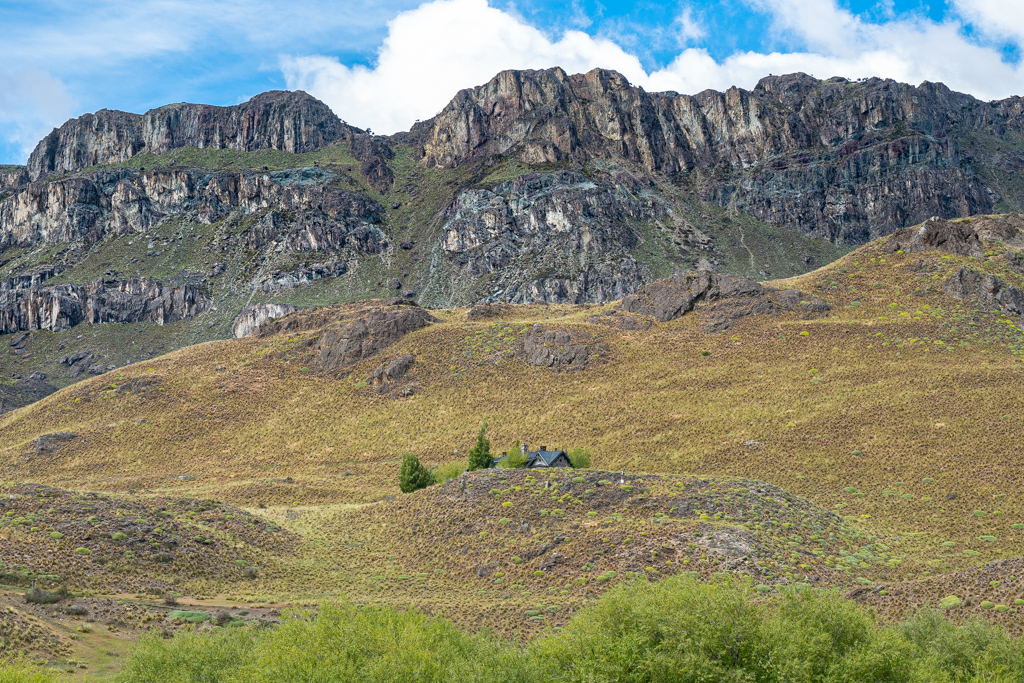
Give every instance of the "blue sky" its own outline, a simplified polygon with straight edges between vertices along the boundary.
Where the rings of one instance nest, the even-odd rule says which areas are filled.
[[[906,81],[938,80],[987,100],[1024,93],[1021,48],[1024,44],[1024,0],[949,0],[943,3],[902,0],[755,0],[640,2],[584,0],[437,0],[427,3],[410,0],[305,0],[300,4],[269,0],[92,0],[0,0],[0,163],[22,163],[38,138],[68,118],[105,107],[138,112],[170,102],[188,101],[229,105],[274,88],[302,88],[323,99],[346,121],[384,133],[407,128],[415,119],[431,117],[461,88],[480,84],[503,68],[539,68],[558,65],[570,71],[584,71],[597,66],[618,69],[633,82],[652,90],[696,92],[706,88],[752,87],[762,75],[803,70],[818,76],[884,76]]]

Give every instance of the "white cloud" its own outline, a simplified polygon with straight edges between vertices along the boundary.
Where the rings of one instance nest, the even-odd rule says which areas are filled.
[[[707,33],[697,20],[694,19],[692,9],[687,6],[675,21],[679,26],[679,37],[682,44],[703,38]]]
[[[1024,48],[1024,7],[1019,4],[1016,8],[1008,7],[1008,0],[954,0],[955,7],[964,18],[971,22],[983,33],[993,37],[1008,40],[1016,43]]]
[[[638,59],[607,39],[596,39],[578,31],[567,31],[559,41],[551,41],[538,30],[507,13],[489,6],[485,0],[436,0],[399,15],[388,24],[389,31],[373,68],[343,65],[335,58],[320,56],[282,58],[282,67],[289,88],[306,90],[328,103],[338,115],[359,126],[368,126],[383,134],[406,129],[417,119],[427,119],[443,108],[458,90],[485,82],[504,69],[539,69],[558,65],[570,72],[586,71],[599,66],[618,70],[631,80],[640,81],[647,76]]]
[[[0,70],[0,126],[6,143],[16,145],[25,157],[41,137],[48,133],[55,123],[69,118],[75,103],[67,93],[63,83],[43,71],[31,69],[16,72]]]
[[[389,31],[373,66],[345,66],[332,57],[318,55],[283,57],[280,64],[289,88],[306,90],[329,104],[343,119],[383,134],[408,129],[416,119],[427,119],[443,108],[458,90],[485,83],[501,70],[560,66],[569,73],[584,72],[596,67],[618,70],[632,82],[648,89],[694,93],[708,88],[723,89],[733,85],[750,88],[764,75],[803,71],[822,78],[838,75],[850,78],[880,76],[916,84],[926,80],[943,82],[950,87],[990,100],[1024,92],[1024,68],[1003,62],[997,48],[978,44],[963,36],[963,25],[957,21],[936,22],[912,15],[881,23],[868,23],[829,0],[747,0],[752,6],[771,15],[775,32],[797,44],[797,52],[738,52],[719,62],[698,46],[685,49],[665,68],[647,73],[637,58],[609,40],[570,30],[554,41],[516,16],[489,6],[485,0],[436,0],[397,15],[388,25]],[[979,22],[997,19],[999,0],[956,0],[961,13]],[[680,37],[689,42],[703,37],[703,29],[686,10],[679,17]]]

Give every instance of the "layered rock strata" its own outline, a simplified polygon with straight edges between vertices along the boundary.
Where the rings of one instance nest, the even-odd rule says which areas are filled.
[[[298,169],[278,173],[214,172],[195,169],[168,169],[141,173],[125,168],[109,171],[100,171],[66,179],[23,186],[0,204],[0,247],[22,247],[80,241],[93,243],[106,234],[122,235],[147,231],[168,216],[186,214],[207,225],[231,215],[263,215],[246,237],[254,248],[282,239],[289,250],[300,251],[349,248],[366,253],[378,253],[387,243],[379,227],[384,209],[363,194],[349,192],[329,184],[336,176],[324,169]]]
[[[92,166],[122,163],[140,153],[161,154],[180,147],[228,149],[243,151],[274,149],[293,153],[308,152],[351,136],[353,130],[345,124],[323,103],[304,92],[270,91],[259,95],[240,105],[225,107],[186,103],[167,105],[139,115],[121,111],[103,110],[70,120],[44,138],[28,158],[27,173],[33,181],[50,174],[71,172]]]

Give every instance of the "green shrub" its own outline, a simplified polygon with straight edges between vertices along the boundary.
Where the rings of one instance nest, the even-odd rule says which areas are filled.
[[[170,640],[164,640],[158,636],[148,636],[141,639],[131,650],[120,673],[113,679],[117,683],[233,683],[241,680],[237,674],[242,664],[251,656],[255,644],[256,632],[249,629],[230,629],[221,631],[214,636],[204,633],[180,633]]]
[[[400,490],[404,493],[410,493],[416,490],[428,487],[434,483],[434,478],[430,471],[423,466],[415,455],[409,454],[403,456],[399,474],[399,484]]]
[[[522,452],[521,444],[517,439],[507,452],[507,456],[500,461],[501,467],[507,469],[519,469],[526,468],[528,460],[526,454]]]
[[[36,604],[53,604],[65,599],[68,595],[67,589],[62,587],[55,591],[49,591],[37,586],[33,586],[30,591],[25,595],[25,602]]]
[[[207,612],[184,610],[177,610],[170,613],[169,618],[174,619],[178,619],[195,623],[207,621],[211,619],[211,616]]]
[[[568,456],[574,468],[578,469],[591,467],[591,453],[586,448],[574,448],[568,452]]]
[[[759,594],[752,581],[727,578],[707,584],[693,576],[677,575],[657,582],[633,581],[618,586],[578,613],[561,631],[554,630],[526,645],[502,644],[488,637],[461,632],[446,619],[428,617],[413,610],[343,604],[286,613],[278,629],[219,629],[213,633],[184,633],[167,640],[157,637],[146,638],[133,648],[116,683],[303,683],[310,681],[368,683],[418,682],[605,683],[852,683],[861,681],[965,683],[1024,680],[1024,649],[1000,627],[982,623],[955,626],[938,611],[925,611],[893,627],[877,622],[874,614],[834,591],[779,586],[769,595]],[[539,621],[561,607],[540,605],[521,613],[523,621]]]
[[[0,659],[0,683],[57,683],[68,680],[62,677],[58,678],[57,674],[51,671],[42,669],[36,666],[14,662],[5,662]]]
[[[432,472],[434,479],[438,484],[456,478],[461,475],[466,471],[466,467],[465,463],[455,461],[441,464],[436,467]]]
[[[122,532],[116,532],[110,537],[115,541],[123,541],[127,539],[127,535]]]

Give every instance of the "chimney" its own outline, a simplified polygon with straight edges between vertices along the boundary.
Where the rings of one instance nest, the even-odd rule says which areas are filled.
[[[528,452],[528,448],[527,444],[523,443],[522,445],[521,443],[521,451],[524,455]]]

